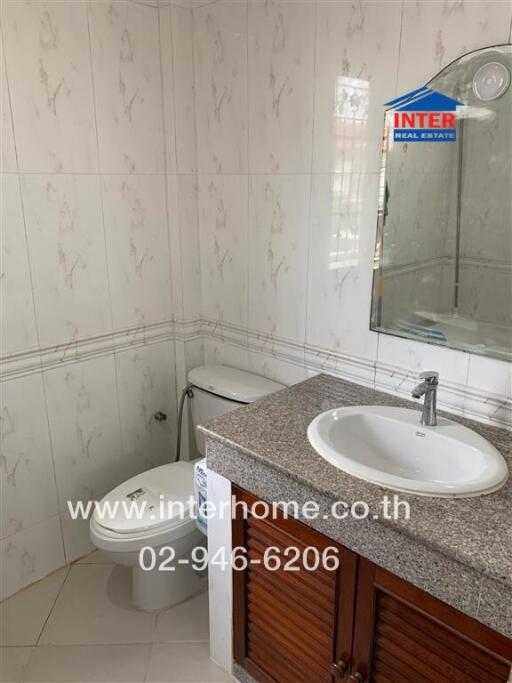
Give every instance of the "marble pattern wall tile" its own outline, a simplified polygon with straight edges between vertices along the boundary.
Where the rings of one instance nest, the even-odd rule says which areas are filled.
[[[114,356],[104,356],[44,372],[48,413],[61,511],[67,509],[67,500],[89,500],[101,496],[123,481],[122,458],[114,360]]]
[[[23,349],[34,348],[38,345],[30,273],[23,215],[19,186],[19,178],[15,175],[2,175],[0,179],[0,220],[2,228],[1,253],[1,281],[2,285],[1,308],[2,330],[2,354],[8,354]]]
[[[214,338],[206,338],[204,342],[204,363],[208,365],[226,365],[247,370],[249,369],[249,357],[250,353],[248,348],[247,339],[247,335],[245,335],[244,346],[234,345],[226,342],[222,339]]]
[[[378,350],[377,357],[378,362],[388,365],[389,369],[377,368],[376,379],[377,385],[386,386],[388,391],[410,397],[410,390],[418,381],[419,373],[430,368],[440,373],[439,401],[460,412],[463,410],[463,402],[459,396],[451,397],[443,384],[443,380],[463,386],[467,385],[469,364],[469,354],[441,347],[383,334],[379,334]],[[407,378],[396,374],[395,368],[408,368]]]
[[[379,178],[378,174],[347,173],[339,175],[317,175],[313,176],[308,272],[315,275],[309,279],[308,292],[308,310],[306,341],[310,344],[339,352],[367,358],[376,357],[377,335],[369,331],[373,269],[373,245],[376,228]]]
[[[376,172],[380,170],[384,108],[383,103],[394,98],[400,34],[401,0],[384,0],[378,3],[359,0],[355,2],[326,1],[318,3],[317,14],[313,167],[314,172]]]
[[[91,2],[88,6],[91,38],[101,172],[106,173],[165,173],[162,99],[159,42],[158,14],[152,7],[128,2]]]
[[[65,561],[68,564],[94,551],[95,547],[90,540],[89,523],[89,519],[72,519],[69,510],[65,509],[60,514]]]
[[[498,262],[482,263],[469,261],[465,263],[463,257],[459,274],[459,314],[479,321],[481,343],[486,344],[486,338],[490,337],[489,341],[494,347],[498,346],[504,349],[509,349],[512,341],[511,327],[512,323],[512,313],[511,300],[512,288],[511,283],[512,265],[504,266]]]
[[[175,112],[176,108],[174,74],[174,61],[171,24],[172,12],[172,7],[168,4],[160,7],[158,11],[159,23],[160,55],[162,78],[162,88],[165,147],[165,163],[166,173],[171,174],[176,173],[176,125]]]
[[[137,175],[128,176],[114,175],[102,177],[103,203],[112,305],[113,324],[115,329],[133,326],[141,326],[153,322],[167,320],[171,317],[171,305],[169,239],[167,226],[165,176]]]
[[[116,358],[122,441],[123,447],[123,478],[128,478],[148,469],[171,462],[174,456],[173,446],[176,434],[176,388],[174,364],[174,349],[172,341],[154,344],[116,354]],[[166,421],[159,422],[153,417],[158,410],[168,416]]]
[[[172,247],[170,255],[171,271],[171,284],[172,306],[173,313],[176,320],[184,320],[183,292],[183,280],[184,274],[188,269],[184,267],[181,250],[180,220],[178,194],[178,176],[171,175],[166,177],[167,197],[167,206],[169,237]]]
[[[0,31],[0,91],[1,95],[0,100],[1,138],[2,143],[0,153],[0,169],[2,173],[17,171],[17,163],[10,102],[5,65],[2,33]]]
[[[250,371],[281,383],[286,386],[289,386],[307,379],[307,373],[303,365],[287,362],[275,357],[270,354],[251,350],[249,353],[249,371]]]
[[[473,397],[467,396],[464,407],[469,407],[472,400],[477,400],[480,408],[487,416],[493,419],[500,419],[511,424],[512,420],[512,375],[509,363],[495,359],[472,354],[469,359],[468,379],[467,384],[473,391]],[[480,398],[480,393],[484,394],[487,392],[506,397],[506,401],[497,406]]]
[[[199,317],[201,309],[201,281],[200,250],[198,228],[198,197],[197,178],[192,175],[181,175],[167,177],[168,193],[168,206],[171,243],[171,267],[173,274],[175,312],[176,318],[183,321],[195,320]]]
[[[0,499],[1,503],[0,518],[1,525],[0,534],[2,538],[19,532],[58,513],[57,493],[54,476],[42,380],[41,374],[37,373],[3,383],[1,387],[1,411],[0,418],[2,449],[0,460]]]
[[[453,199],[456,193],[456,183],[455,172],[440,175],[436,173],[426,174],[417,174],[411,171],[398,174],[386,174],[389,210],[385,226],[385,239],[394,246],[389,258],[389,271],[394,267],[417,264],[455,254],[455,228],[456,220],[454,207],[456,203]],[[428,235],[425,234],[425,226],[428,226]],[[402,190],[407,186],[407,191]]]
[[[466,53],[479,48],[508,42],[512,15],[512,4],[498,0],[486,0],[486,2],[465,2],[461,0],[446,0],[442,2],[428,2],[413,0],[404,3],[402,22],[402,33],[397,94],[405,93],[426,83],[439,71],[455,59]]]
[[[512,241],[509,231],[501,229],[502,226],[510,226],[512,222],[512,207],[509,202],[499,202],[497,198],[507,196],[510,188],[510,172],[507,168],[512,162],[508,154],[512,147],[512,139],[503,137],[500,144],[504,144],[502,169],[492,174],[489,168],[482,168],[479,160],[488,158],[487,155],[478,155],[472,159],[475,171],[467,168],[464,174],[462,189],[461,214],[461,223],[464,227],[461,237],[461,256],[465,258],[493,266],[510,266],[512,262]],[[493,153],[495,160],[497,155]]]
[[[132,473],[169,459],[175,434],[176,404],[174,345],[170,341],[151,348],[141,368],[121,361],[118,374],[111,339],[111,328],[172,319],[170,254],[179,259],[169,242],[166,171],[175,172],[174,90],[171,22],[160,22],[158,4],[122,2],[3,2],[0,54],[2,147],[1,169],[2,264],[2,353],[8,355],[33,350],[37,362],[37,348],[93,339],[100,334],[107,355],[63,366],[43,373],[49,407],[47,417],[40,374],[16,378],[5,384],[2,421],[5,445],[2,462],[2,534],[1,551],[5,561],[1,591],[2,598],[89,551],[88,521],[72,522],[65,506],[67,497],[99,497]],[[179,198],[185,255],[198,254],[196,188],[193,178]],[[140,403],[151,404],[165,402],[169,421],[159,426],[166,436],[159,439],[150,425],[145,433],[138,423]],[[185,297],[187,310],[193,318],[200,314],[200,270],[183,267],[190,278]],[[124,452],[120,433],[118,397],[125,399],[121,413],[126,435]],[[129,433],[141,441],[137,453],[130,451]],[[183,33],[181,47],[192,51],[191,34]],[[145,382],[147,366],[153,372],[155,384]],[[7,82],[12,94],[13,118],[7,93]],[[194,80],[183,84],[193,96]],[[20,404],[31,419],[20,419]],[[112,320],[110,288],[116,303]],[[54,451],[49,449],[48,418]],[[138,347],[138,353],[145,358],[146,347]],[[186,122],[195,136],[195,122]],[[15,141],[19,151],[19,177]],[[196,234],[190,241],[190,224]]]
[[[61,531],[58,516],[54,516],[38,524],[0,541],[0,562],[2,569],[0,576],[0,600],[37,581],[65,564]]]
[[[247,176],[199,176],[199,202],[200,244],[202,299],[202,315],[208,318],[240,326],[247,326],[247,284],[248,180]]]
[[[249,46],[249,145],[250,173],[306,173],[311,171],[311,151],[312,145],[315,22],[315,3],[307,1],[284,0],[249,0],[248,34]]]
[[[190,4],[178,5],[172,4],[171,9],[170,27],[173,53],[173,61],[176,145],[176,169],[178,173],[194,173],[197,169],[197,158],[195,116],[196,109],[195,94],[195,77],[193,35],[193,13]]]
[[[90,173],[98,170],[97,147],[86,11],[84,2],[19,2],[15,0],[2,2],[2,26],[18,156],[19,170],[23,172],[56,173],[61,172]]]
[[[198,169],[199,173],[245,173],[247,169],[247,5],[236,0],[222,0],[213,4],[199,7],[194,11],[194,58],[196,77],[196,114]]]
[[[97,176],[85,175],[23,175],[22,188],[38,325],[41,346],[72,342],[77,339],[104,332],[111,327],[99,180]]]
[[[179,399],[183,390],[187,383],[188,373],[192,368],[204,364],[205,360],[204,346],[206,341],[200,337],[183,341],[176,339],[174,346],[175,350],[176,368],[177,399]],[[193,459],[200,456],[195,447],[195,438],[192,421],[190,407],[183,412],[181,452],[181,459]]]
[[[278,336],[304,342],[305,333],[307,252],[310,186],[311,180],[308,175],[266,176],[250,176],[249,194],[249,327],[271,337]]]

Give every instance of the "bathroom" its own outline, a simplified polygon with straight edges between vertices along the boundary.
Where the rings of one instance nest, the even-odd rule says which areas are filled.
[[[0,683],[40,682],[259,683],[434,683],[509,683],[512,679],[512,559],[511,514],[512,343],[511,98],[512,2],[506,0],[0,0],[1,118],[0,204],[1,230]],[[124,499],[139,503],[150,488],[189,507],[181,520],[136,520],[137,535],[122,515],[103,526],[96,513],[74,518],[69,503]],[[339,567],[308,569],[302,553],[299,572],[232,566],[232,549],[243,547],[250,557],[286,540],[292,548],[335,549]],[[456,124],[442,141],[416,141],[393,129],[392,111],[434,91],[433,111],[455,111]],[[197,503],[230,504],[296,501],[296,519],[232,519],[197,514]],[[410,519],[333,519],[328,513],[335,501],[368,506],[372,516],[387,494]],[[379,447],[391,443],[395,468],[386,480],[376,477]],[[144,570],[139,564],[177,560],[172,571]],[[338,445],[350,437],[349,457],[340,458]],[[177,564],[191,553],[201,570]],[[318,507],[315,520],[305,514],[308,501]],[[153,552],[173,546],[175,555]]]

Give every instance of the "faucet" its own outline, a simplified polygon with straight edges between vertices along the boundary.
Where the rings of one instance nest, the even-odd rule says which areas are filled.
[[[413,388],[412,393],[413,398],[419,398],[424,395],[424,403],[420,423],[426,426],[436,426],[437,422],[437,417],[436,404],[439,373],[435,371],[424,371],[418,376],[424,381]]]

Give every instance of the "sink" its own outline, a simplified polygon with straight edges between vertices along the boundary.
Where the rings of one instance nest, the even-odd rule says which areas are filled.
[[[438,426],[427,427],[420,424],[420,413],[414,410],[392,407],[370,406],[336,408],[318,415],[308,426],[308,437],[312,446],[323,458],[336,467],[353,476],[390,489],[428,496],[453,497],[470,497],[494,492],[504,485],[508,477],[507,465],[501,454],[485,439],[471,430],[453,421],[438,416]]]

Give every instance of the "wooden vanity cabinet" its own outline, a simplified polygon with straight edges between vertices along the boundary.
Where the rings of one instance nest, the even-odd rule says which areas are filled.
[[[508,683],[512,662],[512,641],[387,571],[360,557],[357,578],[356,617],[354,623],[354,634],[352,658],[352,671],[360,675],[359,681],[371,681],[377,683]]]
[[[234,607],[234,658],[258,683],[428,683],[509,683],[512,660],[512,641],[352,552],[302,523],[290,518],[262,519],[237,514],[233,522],[233,547],[244,547],[249,564],[244,571],[233,571]],[[340,562],[336,571],[306,568],[302,562],[297,563],[297,571],[267,570],[262,564],[265,548],[278,548],[281,554],[289,547],[300,548],[315,547],[321,552],[328,548],[336,548]],[[237,499],[252,505],[258,500],[250,494],[234,487],[233,492]]]
[[[352,650],[353,620],[356,582],[357,555],[294,519],[262,520],[249,516],[246,520],[238,515],[233,524],[232,546],[246,548],[249,562],[246,571],[233,571],[234,609],[234,659],[260,683],[296,683],[300,682],[333,683],[333,662],[348,661]],[[297,563],[298,571],[268,571],[262,565],[265,548],[300,548],[315,547],[321,551],[336,546],[341,564],[335,572],[320,568],[310,571]],[[258,500],[246,492],[234,488],[236,499],[252,505]]]

